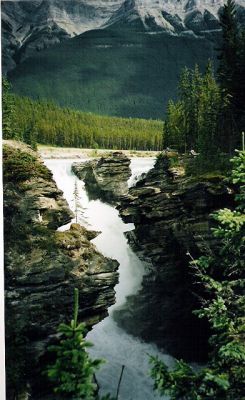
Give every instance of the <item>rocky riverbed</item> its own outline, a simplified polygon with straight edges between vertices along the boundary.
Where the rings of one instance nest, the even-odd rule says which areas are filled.
[[[90,327],[106,316],[108,307],[116,301],[114,287],[118,280],[118,262],[105,257],[97,251],[91,240],[96,237],[97,232],[89,231],[77,224],[72,224],[68,231],[58,232],[57,228],[68,223],[74,217],[62,193],[57,187],[50,172],[34,152],[28,146],[11,141],[5,141],[3,154],[4,186],[5,266],[6,334],[6,356],[8,400],[14,399],[17,394],[29,387],[28,391],[33,393],[45,391],[42,372],[49,358],[46,347],[55,340],[58,323],[71,320],[73,305],[73,291],[76,286],[80,293],[79,318]]]

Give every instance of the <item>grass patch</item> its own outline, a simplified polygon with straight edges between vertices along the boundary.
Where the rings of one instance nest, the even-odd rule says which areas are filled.
[[[5,145],[3,147],[3,182],[17,182],[19,183],[30,179],[35,177],[49,180],[52,176],[51,172],[41,163],[36,156],[28,152],[26,152],[18,148],[15,148]]]

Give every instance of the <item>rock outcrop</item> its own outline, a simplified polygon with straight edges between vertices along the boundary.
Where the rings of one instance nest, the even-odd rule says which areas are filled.
[[[201,177],[195,180],[184,176],[183,169],[169,168],[169,161],[167,157],[162,157],[157,161],[155,166],[145,177],[129,190],[129,195],[124,198],[120,207],[120,213],[125,222],[133,222],[136,230],[128,233],[129,240],[142,257],[150,259],[152,266],[148,274],[143,279],[142,287],[138,295],[129,297],[126,306],[114,313],[115,319],[131,333],[142,337],[146,340],[155,342],[175,356],[192,360],[203,359],[207,353],[207,326],[192,314],[192,310],[200,307],[198,296],[202,296],[201,287],[196,283],[189,265],[190,261],[190,255],[194,258],[199,256],[203,251],[207,254],[208,248],[217,245],[211,235],[211,227],[214,222],[210,214],[221,207],[233,206],[234,196],[233,189],[227,185],[221,177]]]
[[[98,160],[93,160],[82,163],[75,163],[71,166],[73,171],[78,177],[78,178],[84,181],[89,195],[93,198],[100,198],[105,201],[112,202],[116,201],[128,193],[128,186],[127,181],[131,175],[130,164],[130,160],[126,155],[121,152],[114,152],[109,155]]]
[[[3,160],[4,176],[5,273],[6,329],[6,355],[8,399],[12,400],[28,383],[34,400],[36,393],[47,389],[42,372],[47,365],[49,357],[47,350],[48,345],[55,340],[57,327],[60,322],[66,322],[71,319],[73,307],[73,293],[75,286],[80,290],[79,319],[90,327],[106,316],[108,307],[115,302],[114,287],[118,280],[118,262],[105,257],[97,251],[91,241],[98,234],[73,223],[68,231],[56,231],[57,228],[68,223],[73,215],[52,178],[51,174],[34,152],[27,146],[13,142],[7,142],[4,146]]]

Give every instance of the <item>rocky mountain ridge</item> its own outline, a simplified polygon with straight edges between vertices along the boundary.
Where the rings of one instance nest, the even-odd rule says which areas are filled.
[[[13,69],[18,63],[37,51],[44,49],[62,41],[70,38],[89,30],[95,29],[103,25],[117,8],[121,0],[113,0],[109,2],[94,0],[85,1],[75,0],[63,0],[65,1],[49,0],[11,1],[5,0],[2,4],[2,33],[3,55],[3,66],[5,71]]]
[[[151,32],[164,31],[174,34],[178,34],[189,31],[199,34],[207,30],[219,29],[218,14],[224,3],[223,1],[212,2],[208,1],[203,2],[195,1],[159,1],[137,0],[126,0],[117,11],[112,16],[106,25],[112,27],[114,24],[122,26],[124,24],[135,26],[135,28]]]
[[[95,29],[127,29],[148,32],[148,33],[165,32],[176,35],[184,34],[199,35],[210,35],[210,33],[219,29],[218,15],[225,2],[224,0],[207,0],[203,1],[197,0],[152,0],[114,0],[110,1],[100,0],[65,0],[61,1],[53,0],[43,0],[15,1],[5,0],[2,4],[2,27],[3,61],[4,71],[11,70],[19,63],[36,52],[87,31]],[[242,24],[245,20],[245,0],[236,0],[238,17]]]

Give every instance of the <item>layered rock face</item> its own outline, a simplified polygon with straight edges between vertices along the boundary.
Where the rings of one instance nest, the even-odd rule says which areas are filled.
[[[118,262],[107,258],[97,251],[91,241],[98,234],[73,223],[68,231],[56,231],[57,228],[69,222],[73,216],[67,204],[52,178],[51,174],[29,147],[13,142],[7,142],[4,146],[4,196],[5,256],[6,346],[6,355],[8,399],[12,399],[29,384],[32,398],[38,398],[36,393],[41,393],[47,389],[42,372],[47,365],[49,357],[47,350],[48,345],[54,341],[58,323],[71,320],[73,307],[73,291],[76,286],[79,290],[79,319],[90,327],[102,319],[107,315],[107,308],[115,302],[114,287],[118,280]]]
[[[75,163],[71,166],[73,171],[78,177],[78,178],[84,181],[89,195],[93,198],[97,198],[99,197],[103,200],[110,202],[116,201],[128,192],[128,186],[127,181],[131,175],[130,164],[130,159],[121,152],[112,152],[109,156],[103,157],[98,160],[93,160],[82,163]]]
[[[182,170],[175,170],[170,168],[168,158],[164,157],[158,160],[154,168],[134,187],[129,190],[129,195],[124,198],[120,207],[120,213],[124,221],[135,223],[135,231],[128,233],[129,240],[143,258],[148,258],[152,264],[149,274],[144,277],[141,290],[137,295],[129,297],[127,305],[114,314],[115,319],[131,333],[142,337],[146,340],[153,341],[175,356],[192,360],[203,359],[207,353],[207,327],[192,314],[192,310],[199,308],[199,300],[202,295],[201,288],[195,280],[189,265],[191,260],[189,254],[194,258],[216,246],[211,236],[211,227],[213,223],[210,213],[225,206],[232,206],[234,197],[233,190],[220,178],[201,178],[197,181],[185,177]]]

